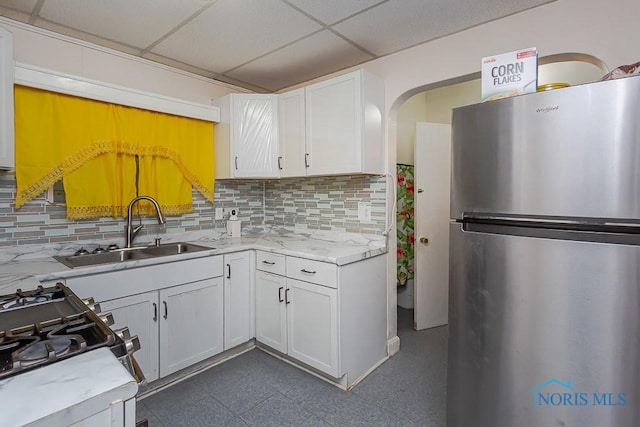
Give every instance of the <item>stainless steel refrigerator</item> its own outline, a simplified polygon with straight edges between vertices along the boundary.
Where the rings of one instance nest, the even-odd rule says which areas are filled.
[[[451,427],[532,427],[543,426],[640,427],[640,76],[531,94],[459,108],[453,111],[448,380],[447,389],[447,425]]]

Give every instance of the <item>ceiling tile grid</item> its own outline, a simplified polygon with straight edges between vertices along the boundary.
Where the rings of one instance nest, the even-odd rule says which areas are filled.
[[[274,92],[293,85],[350,67],[493,20],[556,0],[108,0],[0,0],[0,15],[55,32],[121,51],[258,92]]]
[[[218,0],[213,6],[152,49],[153,53],[173,58],[218,73],[223,73],[321,29],[320,25],[287,5],[280,0]]]

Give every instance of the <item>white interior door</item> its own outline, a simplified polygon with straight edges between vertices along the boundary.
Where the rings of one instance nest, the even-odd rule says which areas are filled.
[[[447,324],[448,308],[450,189],[451,143],[451,126],[447,124],[425,123],[416,123],[414,174],[416,192],[414,208],[416,241],[414,254],[415,258],[414,323],[418,330]]]

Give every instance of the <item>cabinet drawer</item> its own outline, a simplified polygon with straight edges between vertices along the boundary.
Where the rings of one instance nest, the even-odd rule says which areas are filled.
[[[286,269],[287,277],[326,286],[333,288],[337,288],[337,265],[318,261],[286,256]]]
[[[286,271],[285,266],[285,256],[268,252],[261,251],[257,251],[256,258],[256,269],[284,276]]]

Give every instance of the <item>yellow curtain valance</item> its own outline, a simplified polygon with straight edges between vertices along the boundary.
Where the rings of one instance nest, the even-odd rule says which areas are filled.
[[[67,215],[71,218],[86,218],[102,216],[125,216],[128,203],[136,194],[136,181],[139,194],[149,195],[157,199],[166,214],[181,214],[192,210],[191,185],[212,203],[214,191],[213,124],[209,122],[112,104],[15,85],[15,99],[17,208],[40,194],[62,178],[67,200]],[[141,212],[146,213],[150,206],[141,205]]]

